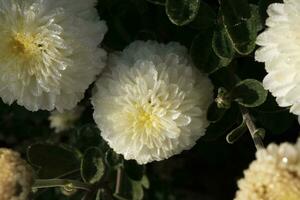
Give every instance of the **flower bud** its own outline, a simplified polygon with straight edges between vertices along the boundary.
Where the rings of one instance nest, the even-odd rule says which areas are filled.
[[[33,183],[33,175],[31,167],[20,157],[19,153],[13,151],[5,148],[0,148],[0,200],[27,200],[29,195],[31,191],[31,187]]]
[[[236,195],[235,200],[300,200],[300,162],[299,158],[300,154],[300,139],[297,144],[293,145],[288,143],[284,143],[280,145],[270,144],[267,149],[259,150],[256,155],[257,159],[251,163],[250,167],[244,173],[245,177],[238,182],[239,190]]]

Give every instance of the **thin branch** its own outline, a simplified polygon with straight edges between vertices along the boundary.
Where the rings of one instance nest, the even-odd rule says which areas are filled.
[[[240,107],[242,114],[244,122],[245,121],[252,138],[254,143],[257,150],[264,148],[265,148],[261,137],[258,133],[257,135],[257,130],[258,130],[255,125],[250,114],[246,108],[242,107]]]
[[[35,189],[47,188],[58,187],[68,187],[74,189],[79,189],[89,191],[91,191],[91,185],[87,183],[80,182],[80,181],[64,179],[36,179],[34,184],[32,188]]]

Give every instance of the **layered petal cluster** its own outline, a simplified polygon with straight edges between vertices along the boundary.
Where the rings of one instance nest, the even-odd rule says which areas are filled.
[[[0,200],[27,200],[29,195],[31,192],[31,187],[33,183],[33,177],[32,170],[28,164],[22,159],[18,153],[8,149],[0,148]]]
[[[141,41],[136,41],[119,54],[112,55],[109,59],[109,68],[96,83],[96,90],[92,100],[94,108],[94,118],[99,127],[102,132],[102,136],[116,152],[124,155],[125,159],[135,159],[138,163],[143,164],[153,161],[157,161],[165,159],[184,150],[190,149],[199,137],[204,135],[206,129],[209,124],[206,118],[207,108],[213,100],[213,87],[208,77],[203,74],[196,69],[191,62],[186,48],[174,42],[165,45],[152,41],[143,42]]]
[[[267,11],[269,16],[266,21],[267,29],[257,37],[257,44],[261,46],[256,52],[255,55],[256,61],[265,62],[265,66],[267,73],[268,73],[263,82],[265,88],[269,90],[276,98],[277,101],[280,106],[284,107],[291,106],[290,111],[295,114],[300,115],[300,39],[299,35],[300,27],[300,0],[284,0],[283,3],[274,3],[270,5]]]
[[[256,155],[256,160],[252,162],[250,168],[243,172],[245,177],[238,182],[239,190],[236,194],[235,200],[296,200],[300,199],[300,140],[298,140],[297,144],[293,145],[294,144],[284,143],[280,145],[270,144],[267,149],[259,150]]]
[[[105,23],[99,20],[95,6],[96,0],[0,0],[0,96],[4,102],[10,104],[16,101],[20,105],[25,106],[28,110],[35,111],[40,109],[47,110],[51,110],[56,109],[60,111],[73,108],[83,97],[85,91],[105,65],[106,55],[105,51],[98,47],[104,36],[107,30]]]

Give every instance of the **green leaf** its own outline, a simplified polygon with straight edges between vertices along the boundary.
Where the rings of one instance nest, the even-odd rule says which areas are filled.
[[[163,7],[166,3],[166,0],[147,0],[148,2],[159,5],[163,5]]]
[[[206,31],[200,32],[194,39],[191,46],[190,50],[190,54],[195,65],[198,68],[202,71],[208,73],[212,73],[216,71],[220,68],[229,64],[231,60],[225,59],[220,59],[215,53],[212,47],[212,37],[213,33],[211,29]]]
[[[166,0],[166,12],[171,22],[179,26],[182,26],[187,24],[193,21],[195,18],[197,16],[200,4],[200,0]]]
[[[224,135],[228,133],[232,128],[235,124],[238,118],[238,116],[239,110],[237,105],[235,104],[233,104],[231,108],[227,110],[222,118],[218,121],[214,123],[211,123],[207,129],[206,134],[201,138],[206,141],[211,141],[215,140]]]
[[[235,86],[238,81],[236,75],[232,73],[232,67],[234,67],[235,66],[231,66],[232,64],[229,66],[231,67],[224,67],[217,70],[213,73],[210,74],[209,77],[216,89],[217,88],[224,88],[228,91],[231,91]]]
[[[234,129],[229,133],[227,134],[226,139],[229,144],[233,144],[235,142],[247,131],[247,127],[245,122],[243,121],[238,127]]]
[[[250,18],[251,14],[250,12],[250,8],[247,0],[222,0],[221,3],[221,11],[224,17],[225,21],[226,24],[230,25],[234,25],[238,24],[242,21],[244,21]]]
[[[287,108],[284,108],[278,107],[274,99],[270,94],[267,100],[262,106],[255,108],[252,112],[254,117],[257,121],[255,122],[266,129],[268,133],[277,135],[281,134],[285,132],[295,123],[296,119],[295,115],[291,114]]]
[[[132,200],[142,200],[144,196],[144,192],[143,185],[142,186],[141,182],[132,180],[131,182],[132,186]]]
[[[266,100],[263,104],[256,108],[252,110],[259,113],[274,113],[289,112],[289,108],[285,107],[281,107],[277,104],[276,100],[277,99],[270,94],[269,92]]]
[[[91,147],[95,147],[104,146],[102,138],[101,138],[99,129],[93,124],[86,124],[86,125],[79,127],[75,132],[71,132],[72,143],[83,152],[87,149]]]
[[[216,14],[214,10],[206,3],[202,1],[201,0],[198,13],[196,17],[189,25],[190,27],[201,30],[207,30],[214,27],[216,20]]]
[[[80,160],[77,153],[66,147],[49,144],[44,144],[40,143],[36,144],[30,146],[27,150],[27,156],[29,161],[33,166],[37,168],[38,176],[40,178],[48,179],[51,178],[58,178],[80,169]]]
[[[132,160],[128,160],[130,161],[125,161],[124,165],[126,174],[127,174],[129,178],[136,181],[140,181],[143,177],[145,170],[145,169],[143,165],[138,165],[136,161]]]
[[[217,56],[221,59],[226,59],[230,60],[228,62],[232,60],[234,55],[234,50],[232,42],[227,33],[223,24],[219,24],[214,32],[212,40],[212,47]]]
[[[267,98],[267,92],[259,81],[252,79],[247,79],[238,83],[232,91],[232,98],[240,104],[246,107],[255,107],[259,106],[265,102]]]
[[[81,162],[81,175],[84,181],[87,182],[94,184],[95,183],[100,181],[103,176],[105,172],[105,166],[101,150],[95,147],[90,147],[85,153],[83,158]]]
[[[216,122],[220,120],[224,115],[227,109],[222,108],[218,108],[217,104],[218,103],[214,102],[209,106],[207,114],[207,119],[212,122]]]
[[[123,162],[121,155],[119,155],[112,150],[108,150],[105,154],[105,161],[107,165],[114,169],[118,169],[123,163],[122,160]]]
[[[147,189],[149,189],[150,185],[150,183],[148,177],[145,175],[144,175],[141,181],[142,186]]]
[[[233,47],[239,54],[244,55],[248,55],[254,50],[258,27],[257,28],[258,21],[260,18],[256,9],[248,4],[247,0],[221,0],[221,10],[223,17],[226,30],[233,43]]]
[[[251,17],[254,23],[256,23],[256,32],[258,32],[262,30],[263,30],[264,26],[264,22],[261,16],[260,17],[260,13],[259,6],[258,6],[254,4],[250,4],[251,13]]]

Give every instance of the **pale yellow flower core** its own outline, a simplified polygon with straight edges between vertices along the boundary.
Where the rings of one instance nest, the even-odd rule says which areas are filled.
[[[136,112],[134,113],[130,113],[128,117],[129,117],[129,121],[135,125],[135,129],[137,129],[140,131],[145,131],[145,129],[151,129],[155,127],[158,128],[157,125],[159,125],[159,120],[158,118],[153,112],[152,106],[150,104],[145,107],[142,106],[138,104],[135,105]]]
[[[138,111],[137,124],[138,124],[142,127],[150,128],[152,126],[154,119],[155,121],[155,116],[151,113],[147,112],[142,108],[137,108],[139,109]]]
[[[11,49],[14,54],[20,56],[20,55],[28,57],[26,56],[29,56],[36,55],[39,51],[42,44],[37,44],[36,40],[38,39],[34,36],[20,33],[18,33],[12,38],[11,43]]]

